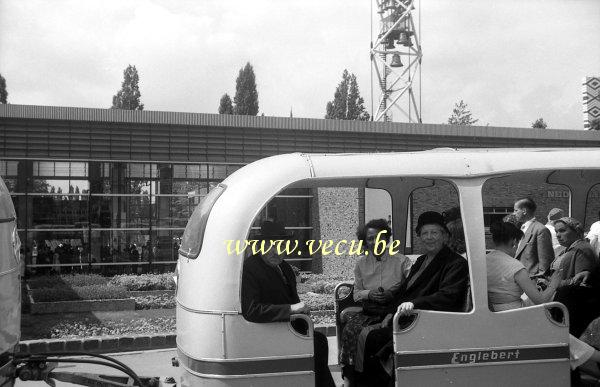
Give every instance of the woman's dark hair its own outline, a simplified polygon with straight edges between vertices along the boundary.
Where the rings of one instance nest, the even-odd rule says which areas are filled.
[[[513,240],[519,240],[524,236],[523,232],[512,223],[506,222],[495,222],[490,225],[490,231],[492,235],[492,240],[496,245],[501,244],[505,244]]]
[[[374,219],[363,225],[359,226],[356,233],[358,239],[366,243],[366,233],[367,229],[372,228],[377,230],[380,232],[384,230],[388,233],[385,234],[385,241],[387,242],[391,236],[391,229],[388,223],[385,219]]]
[[[458,254],[462,254],[466,252],[466,244],[465,239],[464,230],[461,218],[459,218],[448,222],[446,226],[449,232],[450,236],[447,245]]]

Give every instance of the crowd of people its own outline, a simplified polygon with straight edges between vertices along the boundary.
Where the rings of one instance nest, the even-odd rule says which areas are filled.
[[[355,264],[353,299],[362,306],[361,311],[345,315],[340,345],[339,358],[345,386],[386,386],[393,382],[392,317],[397,311],[402,318],[409,318],[413,309],[461,312],[469,310],[469,272],[466,247],[459,210],[454,209],[443,214],[428,210],[418,217],[416,235],[420,239],[423,254],[412,265],[409,258],[401,254],[390,255],[387,249],[375,251],[375,239],[391,239],[390,223],[383,219],[375,219],[358,228],[357,239],[363,242],[364,251]],[[551,301],[560,301],[568,308],[570,319],[571,368],[600,378],[600,353],[585,337],[595,336],[588,331],[600,326],[600,297],[596,295],[600,280],[600,269],[598,254],[600,218],[585,236],[582,223],[556,208],[549,211],[546,225],[536,219],[536,203],[528,197],[516,201],[512,215],[490,226],[494,248],[486,254],[489,308],[493,311],[503,311]],[[308,312],[306,305],[299,300],[292,268],[274,250],[264,255],[255,255],[245,260],[242,281],[242,314],[251,322],[268,322],[289,320],[291,314]],[[317,386],[334,386],[327,365],[327,341],[315,332],[315,370]],[[260,237],[265,240],[288,238],[283,227],[273,222],[263,222]]]

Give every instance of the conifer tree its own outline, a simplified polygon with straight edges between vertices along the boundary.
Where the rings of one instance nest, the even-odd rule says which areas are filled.
[[[536,128],[545,129],[547,128],[547,124],[544,120],[543,118],[539,118],[533,123],[532,124],[532,128]]]
[[[356,120],[368,121],[370,117],[364,106],[364,100],[360,95],[355,74],[351,74],[345,69],[342,75],[342,80],[338,85],[335,91],[333,101],[329,101],[326,106],[326,112],[325,119],[331,119]]]
[[[6,89],[6,81],[4,77],[0,74],[0,103],[3,104],[7,104],[7,99],[8,93]]]
[[[233,110],[234,114],[243,115],[251,115],[256,116],[259,110],[258,95],[256,88],[256,84],[254,71],[252,65],[248,62],[244,68],[240,69],[236,82],[236,93],[234,97],[234,103],[235,105]]]
[[[218,111],[219,114],[233,114],[233,106],[232,101],[229,95],[226,93],[221,97],[219,106]]]
[[[124,71],[124,78],[121,89],[113,98],[112,109],[132,110],[143,110],[144,106],[140,101],[141,95],[139,89],[139,78],[137,70],[135,66],[128,65],[128,66]]]
[[[461,100],[460,102],[455,104],[452,114],[448,119],[448,124],[455,125],[464,125],[469,126],[475,124],[479,119],[472,119],[472,114],[467,108],[467,104]]]

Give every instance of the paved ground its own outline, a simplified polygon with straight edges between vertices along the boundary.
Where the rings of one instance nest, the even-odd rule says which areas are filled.
[[[180,369],[171,366],[171,360],[176,354],[175,349],[164,349],[139,352],[132,352],[117,354],[111,354],[110,356],[124,363],[134,370],[140,376],[176,376]],[[107,375],[123,375],[118,371],[110,368],[89,364],[78,365],[74,364],[63,364],[55,369],[66,373],[75,371],[80,372],[99,373]],[[337,386],[341,383],[341,375],[337,367],[337,347],[336,336],[328,337],[329,347],[329,363]],[[16,386],[48,386],[43,382],[25,382],[17,381]],[[61,382],[57,382],[57,386],[74,386],[73,384]]]

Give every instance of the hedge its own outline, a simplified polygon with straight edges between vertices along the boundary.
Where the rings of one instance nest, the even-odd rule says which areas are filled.
[[[75,274],[71,275],[46,275],[30,278],[27,282],[31,289],[66,287],[73,287],[97,285],[104,285],[108,283],[108,279],[97,274]]]
[[[92,286],[71,287],[73,288],[63,287],[57,287],[32,289],[32,295],[34,302],[74,301],[79,300],[93,300],[116,299],[120,299],[129,298],[127,290],[123,287],[111,285],[90,285]]]
[[[156,274],[128,275],[126,274],[114,276],[108,283],[112,285],[125,287],[129,291],[165,290],[175,290],[175,283],[173,277],[174,273],[170,273]]]

